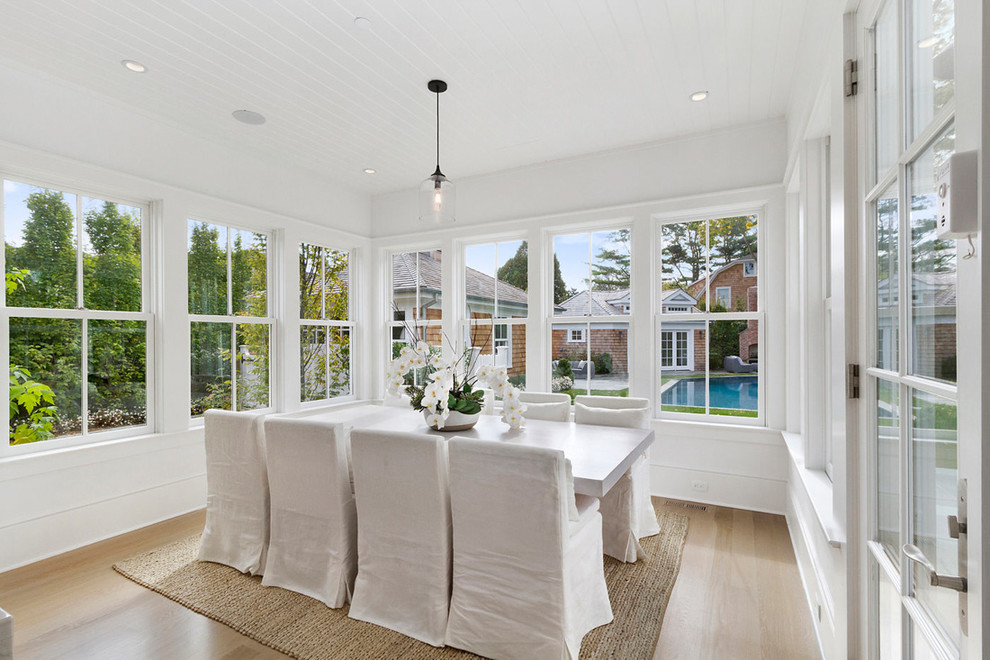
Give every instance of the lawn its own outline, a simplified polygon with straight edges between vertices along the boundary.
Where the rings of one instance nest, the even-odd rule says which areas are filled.
[[[733,409],[711,408],[708,414],[713,415],[740,417],[747,417],[754,418],[758,416],[758,411],[750,410]],[[664,412],[698,414],[705,415],[705,407],[682,406],[661,404],[661,410]]]

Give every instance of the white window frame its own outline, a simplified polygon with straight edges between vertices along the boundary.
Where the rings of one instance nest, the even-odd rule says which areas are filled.
[[[321,319],[304,319],[300,312],[299,327],[300,355],[301,353],[302,331],[308,327],[323,328],[328,341],[331,328],[347,329],[349,337],[348,394],[332,397],[302,401],[302,376],[300,372],[300,408],[325,406],[329,403],[355,399],[355,343],[357,335],[357,325],[353,317],[354,303],[354,277],[355,271],[354,249],[339,249],[320,244],[303,241],[298,246],[297,257],[304,244],[324,250],[346,253],[348,262],[348,320],[334,320],[326,318],[326,296],[324,288],[326,282],[324,272],[326,258],[321,259]],[[326,383],[330,382],[329,361],[326,366]]]
[[[3,442],[0,456],[35,453],[79,445],[144,435],[154,432],[157,427],[157,381],[155,365],[156,325],[151,281],[155,266],[155,255],[152,237],[159,222],[157,210],[150,202],[130,200],[117,195],[84,190],[52,180],[40,180],[0,170],[0,180],[52,190],[76,196],[75,218],[77,273],[77,303],[84,301],[83,254],[81,239],[83,228],[82,197],[138,208],[141,212],[141,269],[142,311],[136,312],[85,309],[81,304],[74,309],[26,308],[6,306],[6,292],[0,299],[0,323],[7,332],[7,341],[0,342],[0,360],[9,372],[9,325],[12,318],[80,320],[82,338],[80,371],[82,432],[38,442],[12,446]],[[88,428],[88,349],[88,323],[93,320],[143,321],[146,325],[145,397],[146,423],[140,425],[90,432]],[[4,205],[0,202],[0,234],[6,239],[3,213]],[[5,377],[2,381],[4,400],[9,400],[9,382]],[[6,273],[5,250],[0,253],[0,270]]]
[[[413,319],[395,320],[392,305],[394,300],[393,261],[395,255],[440,251],[443,259],[444,248],[440,245],[432,245],[423,247],[389,249],[384,251],[385,283],[385,294],[386,304],[384,314],[386,329],[386,334],[384,338],[384,365],[387,366],[392,360],[392,346],[397,341],[411,342],[411,338],[405,336],[405,331],[402,339],[394,339],[393,335],[396,329],[404,329],[407,324],[415,332],[425,332],[427,327],[439,327],[443,332],[443,325],[445,318],[448,314],[450,292],[444,290],[444,279],[441,273],[441,319]],[[417,257],[416,278],[414,308],[418,308],[420,304],[420,292],[419,261]]]
[[[583,343],[586,341],[585,332],[586,328],[575,329],[570,327],[567,331],[567,343]]]
[[[498,283],[498,267],[502,260],[499,254],[499,243],[529,242],[528,236],[517,234],[493,236],[483,241],[457,242],[456,246],[459,257],[456,267],[459,295],[458,315],[461,329],[460,338],[471,337],[475,334],[471,329],[472,324],[475,328],[485,326],[492,328],[490,333],[493,364],[497,356],[497,348],[507,348],[506,357],[508,365],[512,366],[512,349],[514,330],[516,326],[526,329],[531,309],[527,300],[527,315],[523,317],[503,317],[498,315],[499,304]],[[492,306],[492,318],[470,318],[467,300],[466,268],[468,267],[466,254],[468,247],[490,245],[494,250],[495,283]],[[501,327],[507,336],[502,338],[496,336]],[[524,372],[528,374],[528,366],[524,364]]]
[[[669,312],[662,307],[662,287],[658,287],[655,318],[655,345],[660,346],[661,334],[668,324],[688,322],[692,323],[703,322],[705,333],[705,359],[706,403],[704,413],[692,413],[663,411],[661,401],[663,392],[671,383],[664,384],[662,380],[664,375],[671,375],[669,368],[665,374],[659,350],[654,368],[656,389],[654,405],[656,418],[664,419],[749,426],[765,426],[767,417],[766,406],[766,393],[767,389],[765,351],[766,318],[764,289],[766,280],[764,270],[765,259],[757,257],[757,311],[734,312]],[[742,417],[712,414],[708,393],[710,378],[708,362],[711,323],[719,321],[751,321],[758,321],[757,343],[760,368],[755,374],[758,378],[758,408],[756,417]],[[766,255],[766,239],[767,205],[754,206],[737,206],[715,209],[709,209],[673,215],[655,216],[654,230],[655,277],[658,282],[664,282],[662,251],[663,245],[663,226],[668,225],[752,215],[757,217],[757,255]],[[711,250],[706,231],[706,280],[704,290],[708,292],[714,270],[710,265]],[[698,365],[693,365],[697,371]]]
[[[958,654],[960,650],[915,591],[915,573],[911,563],[903,559],[896,565],[878,541],[878,457],[877,446],[878,426],[876,418],[878,384],[882,381],[897,391],[900,411],[898,444],[899,472],[899,543],[912,542],[916,526],[912,482],[912,396],[915,391],[943,398],[960,407],[958,385],[914,372],[913,303],[917,302],[910,244],[912,232],[911,169],[949,128],[957,125],[956,96],[933,115],[927,126],[912,139],[908,121],[910,100],[908,52],[902,43],[910,35],[905,2],[888,0],[877,4],[869,23],[867,49],[874,63],[868,73],[875,90],[878,77],[876,66],[878,55],[877,26],[884,10],[892,9],[897,27],[895,73],[897,78],[896,123],[897,154],[885,171],[878,171],[878,109],[875,93],[867,95],[867,155],[869,167],[863,181],[866,193],[863,197],[865,223],[862,281],[865,287],[865,320],[860,337],[865,347],[863,355],[866,366],[860,386],[864,416],[860,427],[866,440],[866,495],[865,499],[867,549],[871,559],[869,571],[898,591],[901,621],[900,628],[904,649],[915,643],[911,634],[927,643],[936,654]],[[898,347],[896,364],[889,370],[878,367],[877,315],[876,268],[877,240],[876,213],[877,203],[892,186],[898,199],[897,295],[897,339],[888,343],[887,348]],[[877,593],[872,584],[868,589],[868,632],[873,633],[879,624]],[[869,640],[870,653],[875,653],[878,647],[876,637]],[[979,617],[970,616],[970,632]],[[886,298],[890,296],[891,287],[888,283]],[[911,292],[910,304],[905,294]]]
[[[557,236],[564,236],[584,234],[589,235],[588,268],[589,291],[592,278],[592,266],[594,262],[594,241],[590,238],[593,234],[614,232],[625,229],[630,231],[630,302],[633,298],[636,285],[632,245],[635,235],[635,227],[633,222],[626,220],[622,222],[595,223],[547,228],[542,234],[545,250],[545,263],[549,269],[545,287],[547,338],[548,359],[545,366],[547,382],[553,382],[553,331],[564,326],[567,334],[565,343],[585,343],[587,357],[592,358],[591,344],[592,332],[596,326],[602,329],[626,329],[626,353],[629,396],[634,396],[633,391],[635,361],[630,358],[634,343],[635,316],[630,311],[624,314],[597,316],[591,314],[591,303],[589,299],[589,313],[583,316],[570,316],[554,315],[553,284],[554,243]],[[572,328],[565,327],[580,324],[586,326],[581,330],[584,338],[579,342],[570,340]],[[592,385],[590,378],[584,381],[584,393],[590,393]],[[575,391],[582,389],[576,378],[573,387]],[[616,324],[625,328],[615,328]]]
[[[251,408],[249,412],[263,414],[274,412],[278,394],[275,376],[278,351],[276,320],[272,312],[276,307],[274,280],[274,255],[278,252],[275,240],[275,232],[270,230],[262,230],[209,220],[201,217],[189,216],[186,221],[186,230],[188,234],[189,223],[201,223],[226,228],[227,234],[227,315],[208,315],[188,313],[188,333],[191,338],[192,323],[223,323],[231,325],[231,406],[230,410],[237,411],[237,346],[236,339],[237,325],[256,324],[269,325],[268,399],[270,405],[260,408]],[[268,317],[256,317],[235,315],[233,310],[232,279],[232,230],[236,230],[265,235],[267,239],[266,270],[266,304]],[[192,394],[191,389],[187,394],[186,410],[189,415],[191,428],[203,424],[203,415],[193,416],[191,412]],[[186,248],[186,259],[188,264],[188,242]]]

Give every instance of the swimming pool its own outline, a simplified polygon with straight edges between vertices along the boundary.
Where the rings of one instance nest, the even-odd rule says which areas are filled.
[[[758,411],[758,377],[754,375],[740,376],[714,377],[710,379],[710,407],[715,408]],[[687,406],[704,408],[706,404],[705,389],[705,377],[680,379],[673,386],[661,393],[661,406]]]

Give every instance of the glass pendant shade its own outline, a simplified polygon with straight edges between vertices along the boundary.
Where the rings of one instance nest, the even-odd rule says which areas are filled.
[[[456,197],[454,184],[445,177],[438,168],[433,175],[424,180],[420,187],[419,202],[419,218],[422,223],[438,225],[455,222],[454,213]]]

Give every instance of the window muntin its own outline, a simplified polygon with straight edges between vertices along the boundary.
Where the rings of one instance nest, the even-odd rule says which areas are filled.
[[[353,394],[351,340],[355,324],[350,318],[350,252],[303,243],[299,251],[300,289],[300,401],[305,402],[319,401]]]
[[[9,444],[26,444],[117,429],[133,433],[148,426],[149,376],[149,329],[152,315],[144,311],[144,220],[147,208],[4,179],[3,228],[5,243],[5,314],[8,327],[10,398],[15,408],[8,416]]]
[[[729,217],[662,223],[659,230],[660,332],[660,383],[658,409],[664,413],[678,415],[759,418],[761,414],[759,347],[763,314],[759,309],[758,238],[758,215],[747,214]],[[668,302],[696,301],[691,307]]]
[[[529,313],[528,280],[528,242],[523,240],[509,240],[497,242],[466,245],[464,249],[464,268],[462,272],[465,312],[463,319],[465,346],[476,352],[475,364],[505,367],[513,385],[525,390],[526,382],[526,320]]]
[[[271,407],[270,364],[273,321],[269,309],[269,234],[253,232],[191,219],[188,223],[187,261],[189,301],[191,368],[190,414],[195,417],[212,408],[231,410],[257,410]]]
[[[610,396],[629,396],[629,330],[632,317],[630,304],[631,284],[630,228],[617,228],[582,233],[557,235],[552,238],[554,262],[552,293],[553,307],[551,329],[551,383],[553,391],[563,391],[572,395],[591,394]]]

